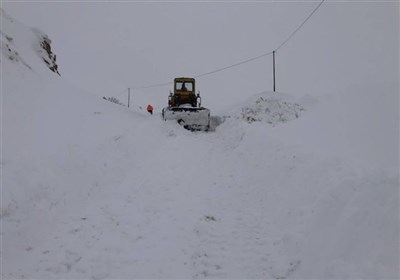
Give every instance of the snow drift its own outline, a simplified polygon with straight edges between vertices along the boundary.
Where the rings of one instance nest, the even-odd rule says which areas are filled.
[[[2,42],[13,47],[11,53],[18,52],[18,59],[2,47],[3,88],[2,93],[2,203],[1,208],[2,264],[2,278],[64,278],[68,279],[85,278],[264,278],[273,279],[296,278],[399,278],[398,159],[385,157],[388,153],[397,154],[398,120],[395,106],[388,106],[397,100],[396,92],[390,91],[385,94],[370,92],[362,100],[348,96],[321,98],[307,97],[299,98],[279,93],[259,93],[246,102],[233,107],[213,133],[194,133],[184,130],[176,122],[162,122],[160,114],[150,115],[140,110],[132,110],[95,97],[74,87],[50,71],[34,46],[40,45],[36,33],[2,13],[3,21]],[[377,117],[366,114],[360,103],[374,103]],[[385,147],[376,150],[369,156],[363,155],[372,145],[385,143]],[[385,115],[385,128],[370,121]],[[366,127],[369,138],[360,138],[360,122]],[[345,111],[357,118],[345,118]],[[353,152],[360,139],[365,140]]]

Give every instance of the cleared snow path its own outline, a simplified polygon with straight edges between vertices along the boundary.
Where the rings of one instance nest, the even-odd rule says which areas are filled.
[[[396,258],[385,258],[397,254],[392,244],[396,242],[397,181],[396,177],[344,161],[339,158],[320,156],[280,142],[272,128],[259,123],[249,124],[239,119],[229,118],[213,133],[193,133],[185,130],[175,123],[161,121],[158,115],[151,116],[137,115],[133,124],[126,123],[100,135],[89,133],[89,147],[83,142],[71,142],[55,154],[46,156],[46,146],[42,147],[41,157],[35,160],[15,159],[4,165],[5,185],[14,185],[14,189],[4,190],[7,209],[2,216],[4,226],[5,276],[11,278],[210,278],[252,278],[331,277],[396,275]],[[110,114],[98,111],[83,118],[92,128],[114,122]],[[60,141],[55,133],[53,140]]]
[[[234,278],[247,279],[322,278],[399,278],[399,253],[398,116],[398,93],[394,91],[363,93],[362,97],[348,94],[319,103],[312,98],[297,100],[286,94],[261,93],[228,112],[224,122],[211,133],[191,133],[174,122],[163,122],[159,114],[151,115],[139,110],[131,110],[94,97],[72,86],[50,71],[31,46],[36,37],[28,29],[4,16],[5,29],[19,55],[18,60],[8,59],[6,48],[3,61],[3,133],[1,229],[2,279],[41,279]]]

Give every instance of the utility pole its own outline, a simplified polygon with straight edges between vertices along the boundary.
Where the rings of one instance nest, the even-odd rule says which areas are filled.
[[[130,106],[130,88],[128,88],[128,109]]]
[[[277,91],[276,90],[275,75],[275,49],[273,52],[273,92]]]

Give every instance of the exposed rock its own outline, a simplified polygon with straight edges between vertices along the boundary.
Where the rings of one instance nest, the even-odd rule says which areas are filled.
[[[58,66],[56,62],[56,55],[52,52],[51,45],[51,41],[48,36],[39,30],[37,29],[33,29],[34,33],[37,35],[39,42],[40,46],[36,49],[37,53],[41,56],[43,60],[47,65],[50,70],[60,75],[59,71],[58,70]]]

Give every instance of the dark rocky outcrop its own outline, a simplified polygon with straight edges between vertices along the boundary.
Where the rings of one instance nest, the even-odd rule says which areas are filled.
[[[51,45],[51,41],[48,37],[48,36],[36,30],[36,34],[40,35],[39,36],[40,49],[38,50],[39,56],[40,54],[43,60],[47,65],[50,70],[60,75],[59,71],[58,70],[58,66],[56,62],[56,55],[52,52]]]

